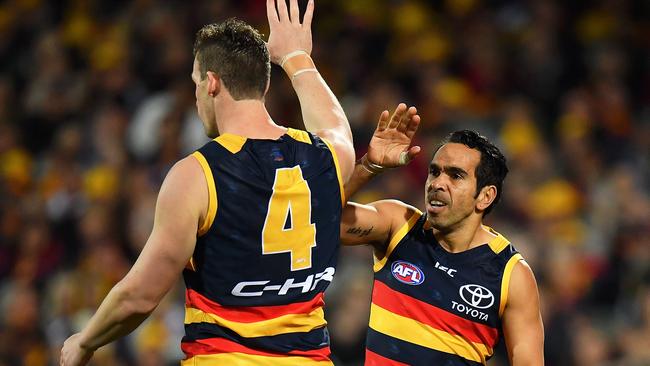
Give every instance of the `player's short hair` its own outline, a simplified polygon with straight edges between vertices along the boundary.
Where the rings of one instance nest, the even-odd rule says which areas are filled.
[[[261,99],[265,94],[270,78],[271,69],[269,52],[263,39],[259,32],[244,22],[234,18],[231,18],[221,23],[215,23],[206,25],[197,32],[194,45],[193,53],[199,64],[201,81],[205,79],[208,71],[216,73],[221,79],[232,96],[235,100],[252,99]]]
[[[485,137],[474,131],[468,130],[460,130],[451,133],[445,138],[435,151],[434,154],[445,144],[450,143],[458,143],[463,144],[470,148],[478,150],[481,155],[480,161],[475,170],[475,174],[477,181],[477,186],[475,196],[476,198],[482,188],[489,185],[494,185],[497,191],[497,195],[491,205],[484,210],[484,216],[490,213],[493,208],[501,199],[503,183],[508,172],[507,162],[505,157],[498,148]]]

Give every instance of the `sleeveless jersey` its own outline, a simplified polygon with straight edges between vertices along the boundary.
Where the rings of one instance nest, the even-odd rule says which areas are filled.
[[[485,365],[501,335],[501,318],[507,300],[510,275],[515,264],[522,258],[506,238],[488,228],[496,237],[488,243],[460,253],[449,253],[437,242],[431,231],[422,229],[427,217],[417,211],[410,219],[391,239],[385,256],[381,260],[375,258],[375,276],[372,295],[371,312],[366,344],[366,365],[443,365],[447,366],[464,365]]]
[[[277,140],[250,139],[225,133],[192,154],[202,166],[208,186],[209,196],[208,214],[198,231],[195,251],[183,274],[186,286],[185,334],[181,346],[186,356],[181,365],[331,365],[329,339],[323,312],[323,293],[333,278],[338,253],[343,194],[342,182],[335,151],[326,141],[305,131],[291,129]]]

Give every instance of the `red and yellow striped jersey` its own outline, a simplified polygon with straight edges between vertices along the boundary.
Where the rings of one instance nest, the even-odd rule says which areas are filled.
[[[427,218],[417,211],[391,240],[385,256],[381,259],[375,258],[375,274],[366,352],[366,365],[485,365],[501,335],[501,317],[507,298],[507,289],[512,268],[521,257],[503,236],[495,232],[495,238],[488,243],[460,253],[449,253],[437,243],[431,231],[422,229]]]
[[[323,293],[333,278],[338,250],[340,217],[344,198],[336,154],[327,142],[307,132],[289,129],[288,133],[276,140],[253,140],[225,133],[193,154],[202,166],[207,180],[210,199],[206,222],[198,231],[197,242],[192,259],[183,273],[187,289],[186,294],[185,334],[181,346],[186,356],[183,365],[331,365],[328,333],[323,312]]]

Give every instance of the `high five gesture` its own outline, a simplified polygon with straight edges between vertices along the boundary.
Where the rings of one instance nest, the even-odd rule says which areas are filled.
[[[270,33],[267,45],[272,62],[281,65],[283,58],[293,52],[298,51],[302,51],[310,56],[312,49],[312,45],[311,22],[313,17],[314,5],[313,0],[309,0],[303,19],[301,24],[300,19],[299,8],[296,0],[290,0],[289,11],[284,0],[277,1],[277,9],[275,0],[266,0],[267,15],[270,29]]]
[[[289,0],[289,7],[285,0],[267,0],[267,13],[270,30],[270,34],[267,44],[271,60],[282,67],[290,78],[301,105],[303,120],[306,130],[324,138],[333,148],[337,155],[343,181],[347,181],[351,175],[354,168],[354,151],[350,127],[344,112],[337,99],[319,73],[310,55],[312,50],[312,42],[311,23],[315,6],[313,0],[309,0],[301,23],[299,7],[297,0]]]

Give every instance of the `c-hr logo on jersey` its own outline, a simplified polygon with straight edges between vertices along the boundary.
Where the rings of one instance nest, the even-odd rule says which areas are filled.
[[[424,280],[425,276],[422,270],[416,266],[408,262],[404,261],[397,261],[392,264],[391,269],[392,275],[399,281],[406,284],[411,285],[420,285]]]
[[[469,284],[461,287],[459,291],[460,297],[469,305],[480,309],[484,309],[488,308],[493,305],[495,300],[494,296],[491,291],[484,287],[479,285],[473,284]]]
[[[320,281],[332,282],[335,271],[334,267],[328,267],[323,271],[315,274],[311,274],[306,277],[305,281],[297,283],[295,278],[287,278],[283,284],[276,283],[269,286],[270,280],[252,281],[245,281],[237,283],[231,291],[232,295],[240,297],[258,297],[268,293],[274,293],[281,296],[287,295],[290,290],[300,290],[302,294],[315,290]]]

